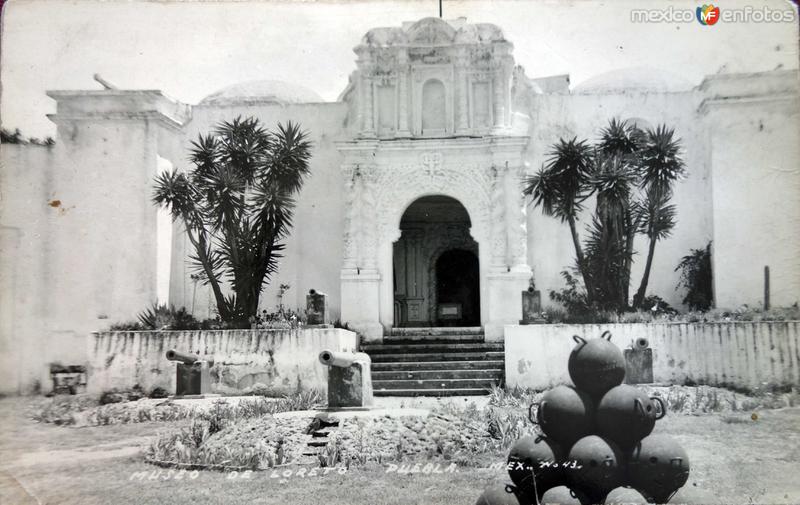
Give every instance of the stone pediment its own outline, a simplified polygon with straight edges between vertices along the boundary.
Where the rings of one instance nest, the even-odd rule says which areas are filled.
[[[453,43],[456,32],[448,23],[438,18],[424,18],[413,25],[409,28],[408,33],[409,41],[414,44],[433,45],[449,45]]]
[[[510,91],[514,60],[511,54],[513,47],[505,38],[501,29],[493,24],[484,23],[470,24],[464,18],[448,21],[437,18],[426,18],[400,26],[376,28],[367,32],[354,50],[358,56],[357,63],[358,68],[351,78],[355,92],[349,95],[355,102],[357,137],[386,139],[500,135],[508,134],[511,128]]]
[[[382,27],[371,29],[362,37],[361,46],[372,48],[384,48],[394,46],[447,46],[455,44],[463,45],[488,44],[500,42],[507,43],[502,30],[496,25],[488,23],[464,23],[459,20],[449,22],[438,18],[422,18],[415,23],[408,23],[402,27]]]

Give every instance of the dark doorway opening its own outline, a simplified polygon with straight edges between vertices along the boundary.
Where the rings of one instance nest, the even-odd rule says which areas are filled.
[[[479,260],[473,252],[460,249],[453,249],[442,253],[436,261],[435,269],[437,310],[436,315],[437,324],[441,326],[480,326]]]

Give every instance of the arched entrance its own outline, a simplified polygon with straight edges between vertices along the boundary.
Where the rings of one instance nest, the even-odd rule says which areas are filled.
[[[437,326],[480,326],[480,318],[479,262],[477,256],[471,251],[460,249],[450,249],[441,254],[435,262],[435,277],[436,291],[435,305],[437,309],[435,314]]]
[[[478,245],[470,234],[471,220],[464,206],[456,199],[440,195],[420,197],[406,209],[400,223],[400,237],[393,245],[394,326],[405,327],[436,326],[448,325],[453,326],[480,325],[480,271],[478,265]]]

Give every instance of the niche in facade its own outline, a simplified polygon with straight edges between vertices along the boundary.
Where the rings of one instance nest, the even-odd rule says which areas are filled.
[[[446,127],[446,98],[445,87],[443,83],[437,79],[430,79],[424,83],[422,90],[421,117],[422,119],[422,134],[427,135],[444,134]]]

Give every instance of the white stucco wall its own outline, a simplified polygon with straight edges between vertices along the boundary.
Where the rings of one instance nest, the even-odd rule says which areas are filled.
[[[748,76],[720,76],[706,81],[702,86],[709,98],[701,106],[707,128],[708,157],[712,175],[713,201],[713,263],[715,296],[719,307],[733,307],[743,304],[760,307],[764,300],[764,266],[770,267],[770,297],[772,306],[787,306],[800,301],[800,99],[797,92],[798,76],[797,71],[783,71],[758,79]]]
[[[41,337],[46,331],[49,312],[46,302],[49,298],[47,280],[52,269],[44,250],[49,236],[51,216],[57,218],[63,210],[48,205],[53,199],[47,171],[54,163],[54,148],[33,145],[5,144],[0,147],[0,394],[15,394],[23,392],[41,378],[41,369],[47,358]]]
[[[533,95],[530,100],[531,142],[528,151],[531,175],[547,161],[551,146],[561,138],[569,141],[574,137],[594,143],[611,118],[643,120],[652,127],[663,124],[675,129],[675,135],[682,140],[684,151],[682,155],[686,165],[687,177],[676,184],[673,202],[677,207],[677,223],[671,236],[657,244],[647,293],[660,296],[678,308],[685,293],[676,289],[679,273],[673,271],[681,259],[691,249],[704,247],[712,237],[710,185],[703,141],[703,132],[696,111],[700,98],[695,90],[664,92],[586,90],[567,94]],[[568,225],[554,218],[542,215],[541,208],[528,207],[528,240],[529,262],[534,270],[538,288],[542,291],[544,305],[551,304],[548,294],[550,290],[559,290],[565,286],[560,272],[575,265],[575,253]],[[648,247],[646,236],[637,236],[634,245],[636,252],[631,274],[631,297],[637,291],[642,275]],[[585,202],[585,209],[578,222],[578,231],[584,238],[594,212],[595,202],[593,198]]]
[[[213,359],[214,364],[211,368],[211,388],[214,393],[237,393],[256,383],[264,384],[274,394],[286,394],[301,390],[317,389],[324,392],[327,388],[327,368],[319,362],[318,356],[324,349],[339,352],[355,352],[357,347],[357,334],[346,330],[330,328],[306,328],[299,330],[261,330],[108,332],[93,333],[85,338],[85,350],[88,357],[87,392],[98,393],[114,389],[127,390],[137,385],[149,393],[154,387],[161,387],[174,394],[176,383],[176,365],[165,358],[166,351],[170,349],[196,354],[206,359]]]
[[[2,146],[2,205],[2,325],[3,391],[18,392],[30,389],[36,381],[47,381],[47,363],[79,364],[86,361],[84,338],[89,332],[106,329],[110,323],[130,319],[157,298],[157,213],[150,199],[159,157],[185,169],[187,141],[208,130],[219,120],[254,115],[270,128],[280,121],[298,121],[315,142],[310,175],[299,197],[294,226],[280,270],[262,296],[263,308],[274,309],[279,284],[291,284],[283,302],[288,308],[303,308],[306,293],[311,287],[329,294],[333,320],[339,316],[344,196],[341,157],[333,143],[351,136],[347,103],[287,104],[246,103],[223,106],[199,105],[192,110],[153,91],[109,91],[58,93],[57,144],[51,148],[30,145]],[[611,117],[643,119],[653,125],[668,123],[684,141],[688,178],[677,185],[678,224],[672,237],[658,244],[649,291],[677,305],[684,294],[675,290],[678,274],[672,271],[682,256],[714,239],[715,288],[719,306],[757,305],[762,297],[764,264],[772,269],[772,305],[794,304],[800,294],[799,229],[798,73],[775,72],[761,75],[719,78],[696,89],[658,92],[581,89],[570,93],[531,94],[519,101],[530,120],[531,141],[526,155],[533,171],[545,160],[548,147],[561,136],[594,139]],[[547,291],[564,286],[559,272],[574,263],[574,253],[567,226],[528,208],[528,259],[547,304]],[[190,307],[193,286],[185,269],[186,252],[180,230],[175,230],[170,297],[174,305]],[[630,292],[635,292],[641,273],[646,243],[638,240]],[[198,287],[195,315],[203,318],[214,310],[202,288]],[[594,204],[588,201],[583,228]]]
[[[266,129],[274,130],[278,123],[296,122],[307,132],[313,144],[310,172],[297,199],[293,226],[277,273],[269,282],[261,297],[261,308],[274,312],[278,301],[278,292],[280,284],[288,284],[292,287],[284,294],[283,305],[290,309],[304,309],[306,293],[312,288],[328,295],[332,321],[339,317],[340,297],[339,279],[342,260],[342,237],[344,206],[344,184],[340,169],[341,157],[332,142],[345,138],[346,116],[346,104],[340,103],[292,104],[259,103],[251,101],[240,105],[214,106],[199,105],[193,108],[192,117],[180,139],[185,151],[175,164],[182,169],[190,169],[187,160],[189,143],[200,134],[207,135],[219,121],[234,119],[239,116],[258,118]],[[172,301],[176,306],[190,307],[193,287],[186,264],[188,245],[179,228],[175,232],[178,248],[173,256]],[[198,284],[195,315],[199,317],[212,317],[215,306],[209,288]]]
[[[561,384],[571,384],[567,366],[570,354],[575,346],[572,336],[577,335],[586,340],[597,338],[606,330],[611,332],[611,341],[621,349],[630,348],[635,340],[643,337],[647,339],[653,355],[653,378],[656,383],[681,384],[690,383],[757,390],[777,386],[796,386],[800,381],[800,359],[797,354],[800,343],[800,322],[794,321],[770,322],[688,323],[577,325],[549,325],[507,326],[505,333],[505,376],[507,385],[542,390]]]

